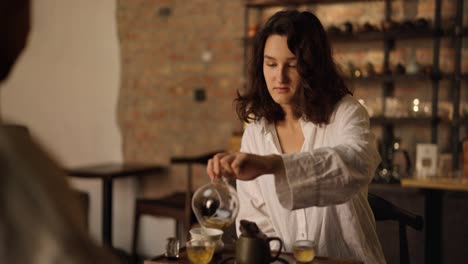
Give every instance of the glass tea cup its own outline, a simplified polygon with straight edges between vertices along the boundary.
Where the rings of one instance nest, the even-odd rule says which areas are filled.
[[[179,257],[179,251],[180,243],[178,239],[173,237],[171,237],[167,239],[166,251],[165,256],[170,259],[178,259]]]
[[[315,255],[315,242],[310,240],[299,240],[293,243],[293,253],[295,260],[299,263],[308,263],[312,261],[314,259]]]
[[[222,230],[213,228],[196,227],[189,230],[190,236],[192,240],[206,240],[213,241],[215,244],[215,254],[223,249],[224,245],[222,238],[224,232]]]
[[[186,243],[186,247],[187,255],[191,263],[196,264],[208,264],[211,260],[213,256],[215,249],[215,244],[213,241],[205,240],[191,240]]]

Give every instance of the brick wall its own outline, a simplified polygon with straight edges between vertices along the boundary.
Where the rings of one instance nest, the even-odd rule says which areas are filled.
[[[153,0],[129,1],[119,0],[117,12],[121,50],[122,71],[121,88],[118,109],[118,117],[123,139],[123,152],[125,160],[151,162],[167,164],[171,156],[184,155],[194,155],[227,147],[230,135],[241,127],[234,114],[232,103],[236,91],[242,84],[242,74],[243,48],[242,44],[243,28],[243,6],[240,1],[186,0]],[[185,170],[176,168],[176,176],[159,180],[153,179],[150,185],[161,190],[157,195],[170,191],[170,186],[184,187],[183,183]],[[196,89],[203,89],[206,94],[206,100],[202,102],[194,101],[194,94]],[[202,182],[207,179],[200,168],[197,174]]]
[[[120,96],[118,106],[118,117],[123,139],[123,155],[125,160],[163,163],[167,164],[171,156],[200,154],[209,151],[226,148],[232,133],[241,129],[231,106],[236,90],[242,86],[243,47],[242,42],[244,17],[243,0],[119,0],[117,12],[121,51],[122,72]],[[314,11],[326,26],[350,21],[354,23],[372,22],[378,24],[383,18],[384,2],[321,5],[304,7]],[[371,43],[335,44],[336,59],[344,66],[349,59],[361,66],[368,61],[380,68],[383,58],[382,52],[383,42],[376,41]],[[421,63],[432,63],[432,45],[426,40],[411,42],[397,42],[397,48],[390,59],[392,63],[405,62],[408,56],[416,56]],[[393,9],[395,19],[422,17],[432,17],[434,12],[433,0],[395,1]],[[182,188],[184,170],[176,167],[171,176],[150,179],[146,184],[148,193],[159,195],[169,192],[176,186]],[[453,66],[453,43],[444,39],[441,54],[441,69],[450,70]],[[379,83],[371,84],[354,84],[357,97],[372,97],[381,95]],[[398,83],[396,94],[400,96],[411,96],[428,90],[430,82],[417,85],[418,89],[410,89],[414,84]],[[455,0],[443,0],[443,20],[448,23],[455,11]],[[413,128],[399,133],[408,138],[407,145],[428,140],[430,133],[421,133],[423,138],[415,138]],[[194,99],[194,91],[202,87],[206,93],[206,100],[198,103]],[[196,177],[199,184],[207,180],[202,168],[197,168]],[[468,54],[463,52],[463,70],[468,71]],[[449,82],[443,82],[441,93],[447,98]],[[265,11],[272,13],[278,8]],[[465,102],[468,94],[463,92]]]

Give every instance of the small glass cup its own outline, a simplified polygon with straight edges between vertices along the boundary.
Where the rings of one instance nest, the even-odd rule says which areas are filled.
[[[208,264],[211,260],[213,256],[215,249],[215,244],[213,241],[203,240],[191,240],[186,243],[186,245],[187,255],[191,263],[196,264]]]
[[[298,264],[299,263],[308,263],[312,261],[314,259],[315,255],[315,242],[310,240],[299,240],[293,243],[293,253],[294,257]]]
[[[166,251],[165,256],[170,259],[178,259],[179,257],[179,246],[180,244],[178,239],[173,237],[171,237],[167,239]]]

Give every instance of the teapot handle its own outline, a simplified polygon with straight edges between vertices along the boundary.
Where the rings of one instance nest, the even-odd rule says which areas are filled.
[[[280,244],[279,250],[277,252],[275,256],[271,258],[270,262],[272,262],[278,259],[278,258],[282,251],[283,244],[282,240],[278,237],[269,237],[268,240],[269,245],[271,241],[275,241],[275,240],[279,242]]]

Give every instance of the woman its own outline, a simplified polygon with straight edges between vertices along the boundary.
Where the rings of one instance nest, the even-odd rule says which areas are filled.
[[[251,123],[245,130],[242,140],[241,152],[216,154],[208,163],[207,171],[212,179],[223,176],[236,178],[238,193],[241,205],[237,223],[242,219],[253,221],[269,236],[279,236],[284,242],[286,250],[290,251],[294,241],[305,239],[314,240],[317,245],[317,254],[334,257],[358,259],[367,263],[386,263],[375,230],[374,217],[367,201],[368,186],[380,161],[373,136],[369,129],[369,118],[367,112],[352,96],[340,75],[332,58],[330,45],[323,27],[317,17],[310,12],[282,11],[272,16],[254,38],[253,57],[249,74],[250,81],[246,93],[237,97],[237,111],[240,118]]]

